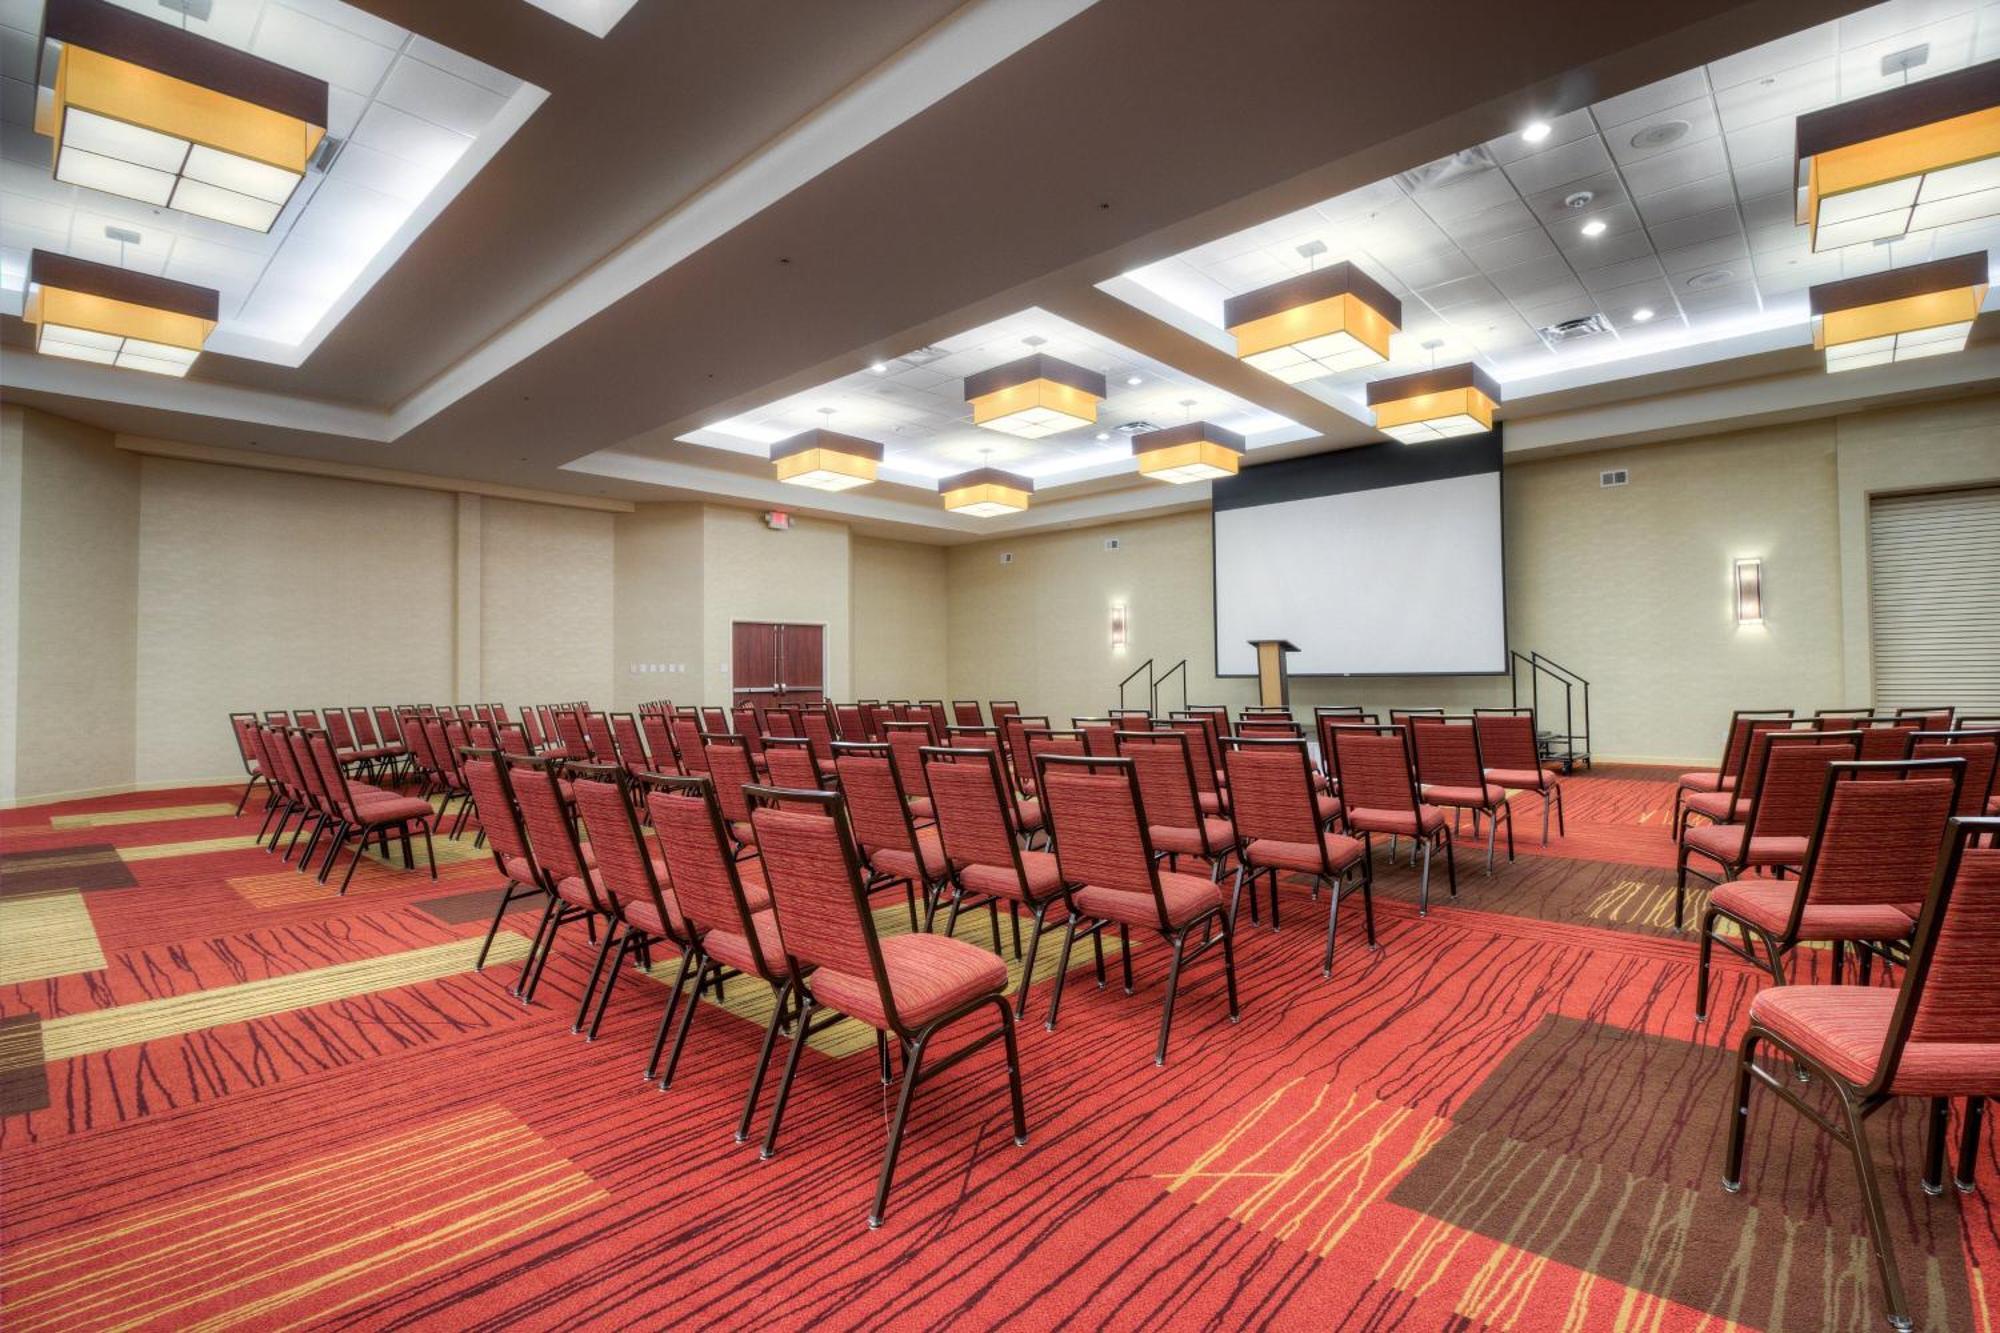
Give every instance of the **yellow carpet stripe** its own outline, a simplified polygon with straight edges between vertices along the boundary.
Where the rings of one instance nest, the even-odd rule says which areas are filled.
[[[482,940],[467,938],[385,956],[176,996],[49,1019],[42,1027],[45,1057],[50,1062],[288,1011],[470,971]],[[519,961],[528,953],[529,939],[513,931],[501,931],[494,940],[488,965]]]
[[[0,899],[0,986],[102,969],[107,965],[84,896],[76,891],[28,897]]]
[[[150,822],[234,815],[236,808],[233,803],[207,803],[82,814],[50,816],[49,827],[57,830],[107,827]]]

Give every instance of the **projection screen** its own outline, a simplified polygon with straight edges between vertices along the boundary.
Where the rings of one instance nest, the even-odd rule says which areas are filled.
[[[1294,676],[1466,674],[1504,673],[1507,668],[1501,504],[1500,435],[1417,446],[1389,443],[1256,467],[1214,486],[1213,525],[1216,675],[1252,676],[1256,670],[1253,638],[1285,638],[1299,645],[1288,666]]]

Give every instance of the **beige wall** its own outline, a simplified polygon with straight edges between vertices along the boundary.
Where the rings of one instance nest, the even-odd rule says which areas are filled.
[[[663,698],[679,703],[700,703],[703,646],[702,604],[703,510],[696,504],[641,505],[635,513],[616,516],[614,579],[614,698],[617,709],[630,711],[643,702]],[[666,671],[639,671],[638,667],[667,667]]]
[[[853,658],[853,692],[856,697],[913,699],[942,696],[947,680],[947,554],[943,547],[855,536],[850,540],[851,603]]]
[[[771,531],[754,511],[708,506],[703,509],[703,702],[726,703],[731,697],[732,622],[763,621],[825,624],[826,690],[831,698],[852,699],[850,616],[849,533],[845,524],[802,518],[788,531]]]
[[[482,641],[480,698],[510,705],[557,700],[588,700],[601,706],[613,697],[613,514],[488,498],[482,500],[480,582]]]

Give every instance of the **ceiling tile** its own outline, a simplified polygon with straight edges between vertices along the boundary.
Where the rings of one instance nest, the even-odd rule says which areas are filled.
[[[0,120],[32,131],[36,100],[35,88],[27,82],[10,78],[0,79]]]
[[[343,148],[328,174],[328,179],[354,184],[409,203],[419,202],[438,182],[441,174],[430,167],[387,155],[360,142],[351,142]]]
[[[1452,246],[1399,260],[1393,267],[1394,277],[1409,288],[1427,288],[1475,275],[1477,271],[1471,260],[1461,251]]]
[[[1740,236],[1743,229],[1733,202],[1727,206],[1654,224],[1648,228],[1656,247],[1663,251],[1678,249],[1731,236]]]
[[[1539,329],[1571,319],[1582,318],[1598,312],[1596,300],[1587,294],[1581,297],[1575,297],[1521,309],[1521,316],[1531,327]]]
[[[39,30],[44,6],[41,0],[0,0],[0,24],[32,32]]]
[[[1677,306],[1674,292],[1663,276],[1599,291],[1594,294],[1601,310],[1618,328],[1640,328],[1677,316]],[[1645,321],[1632,319],[1634,312],[1642,309],[1653,311],[1652,318]]]
[[[1495,302],[1501,298],[1493,283],[1483,277],[1473,276],[1421,290],[1420,295],[1426,304],[1437,310],[1447,310],[1451,307]]]
[[[1607,171],[1598,175],[1567,183],[1532,195],[1527,199],[1527,206],[1546,226],[1563,224],[1587,211],[1606,208],[1626,202],[1628,198],[1624,181],[1616,171]],[[1580,207],[1572,207],[1569,201],[1580,194],[1588,194],[1591,198]]]
[[[1489,273],[1543,258],[1556,257],[1559,252],[1545,231],[1538,228],[1506,236],[1491,242],[1469,247],[1468,254],[1478,268]]]
[[[1761,309],[1756,285],[1746,281],[1698,291],[1681,290],[1678,294],[1682,310],[1692,323],[1713,322],[1755,314]]]
[[[378,102],[371,106],[356,128],[352,139],[387,154],[413,162],[441,173],[454,163],[471,141],[465,137]]]
[[[286,7],[318,21],[376,44],[393,48],[399,46],[407,35],[403,29],[370,13],[354,4],[344,3],[340,0],[272,0],[270,8]]]
[[[1511,198],[1498,206],[1452,220],[1444,224],[1442,231],[1462,248],[1489,244],[1507,237],[1539,230],[1534,214],[1517,198]]]
[[[1580,295],[1583,290],[1569,264],[1553,252],[1550,256],[1500,270],[1491,275],[1493,286],[1515,304],[1539,304]]]
[[[1938,22],[1896,33],[1868,44],[1854,45],[1843,35],[1843,50],[1839,60],[1839,94],[1845,100],[1903,85],[1906,81],[1901,73],[1885,75],[1880,67],[1883,57],[1920,45],[1929,46],[1927,61],[1909,71],[1909,83],[1965,67],[1972,59],[1977,15],[1969,10]]]
[[[1912,31],[1967,12],[1975,8],[1971,0],[1892,0],[1854,12],[1838,21],[1840,48],[1847,51],[1872,43],[1898,39]]]
[[[1594,134],[1527,156],[1505,167],[1506,175],[1524,196],[1610,170],[1612,162],[1603,140]]]
[[[1628,165],[1716,135],[1720,129],[1712,98],[1705,97],[1680,104],[1638,122],[1631,122],[1606,132],[1606,139],[1613,158],[1622,165]],[[1643,137],[1655,130],[1683,123],[1687,128],[1678,137],[1655,144]]]
[[[1838,52],[1838,24],[1825,23],[1711,63],[1708,68],[1711,84],[1717,91],[1727,89],[1814,62],[1833,58]]]
[[[1649,226],[1722,207],[1734,207],[1736,202],[1735,186],[1732,178],[1724,172],[1680,187],[1637,199],[1636,206]]]
[[[1796,226],[1788,220],[1783,223],[1748,229],[1747,240],[1751,254],[1810,253],[1810,244],[1807,229]]]
[[[1515,198],[1514,193],[1504,173],[1488,170],[1475,175],[1423,190],[1411,196],[1417,205],[1432,218],[1441,222],[1493,208]]]
[[[1723,264],[1747,263],[1749,252],[1746,240],[1739,232],[1684,247],[1660,250],[1659,258],[1670,275],[1693,272]]]
[[[1731,170],[1740,199],[1787,191],[1792,188],[1795,174],[1794,160],[1788,156],[1745,164],[1739,159]]]
[[[1600,126],[1608,130],[1644,119],[1659,117],[1662,113],[1708,95],[1709,90],[1706,76],[1703,70],[1691,70],[1593,105],[1590,110]]]
[[[389,68],[395,53],[390,49],[324,21],[275,3],[268,7],[251,48],[252,53],[358,93],[373,94]]]
[[[1837,62],[1830,56],[1810,64],[1765,75],[1744,84],[1718,92],[1715,99],[1724,132],[1735,131],[1782,118],[1787,122],[1799,115],[1831,105],[1837,100],[1838,80]]]
[[[1572,266],[1581,273],[1654,253],[1652,242],[1641,227],[1627,232],[1590,239],[1566,240],[1559,243]]]
[[[33,85],[37,77],[36,39],[34,33],[11,27],[0,27],[0,75]]]
[[[1550,135],[1539,143],[1529,144],[1516,132],[1488,141],[1486,147],[1497,162],[1506,165],[1519,159],[1544,152],[1575,140],[1595,135],[1596,127],[1587,109],[1579,109],[1549,119]]]
[[[460,78],[470,81],[504,98],[512,95],[520,86],[520,80],[418,34],[411,34],[403,50],[405,55]]]
[[[1657,257],[1649,255],[1586,272],[1582,276],[1585,285],[1594,295],[1649,280],[1664,280],[1664,272]]]
[[[1780,225],[1795,226],[1795,198],[1790,192],[1775,192],[1758,196],[1743,198],[1740,203],[1740,210],[1747,228],[1757,228]]]
[[[1622,169],[1628,188],[1635,196],[1653,195],[1728,171],[1729,161],[1720,137],[1710,137],[1631,162]]]
[[[0,217],[27,227],[65,235],[69,230],[74,212],[73,207],[47,200],[10,192],[0,195]]]
[[[484,88],[405,55],[397,59],[379,93],[379,101],[466,136],[476,135],[502,107],[504,98]]]

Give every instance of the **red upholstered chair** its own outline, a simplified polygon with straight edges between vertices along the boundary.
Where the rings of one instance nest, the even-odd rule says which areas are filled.
[[[1367,947],[1376,948],[1372,906],[1372,870],[1365,845],[1358,839],[1326,831],[1319,818],[1310,756],[1303,740],[1232,738],[1225,743],[1224,761],[1229,773],[1240,861],[1229,913],[1233,921],[1245,878],[1250,879],[1252,910],[1255,919],[1256,875],[1269,875],[1273,931],[1279,927],[1278,883],[1281,872],[1311,875],[1315,899],[1324,885],[1330,892],[1326,947],[1322,963],[1323,976],[1330,977],[1340,901],[1357,890],[1362,894]]]
[[[533,864],[538,868],[551,897],[535,935],[516,990],[523,1000],[532,1003],[562,926],[578,920],[585,921],[594,942],[599,921],[610,929],[616,913],[590,873],[590,853],[580,844],[557,774],[557,762],[548,757],[501,755],[501,761],[519,813]],[[583,1011],[580,1005],[577,1021],[580,1025]]]
[[[883,725],[883,742],[888,746],[898,778],[909,802],[912,816],[921,823],[932,819],[931,802],[925,789],[921,753],[923,748],[940,740],[927,721],[906,719],[886,721]]]
[[[763,728],[761,716],[757,707],[749,704],[739,704],[732,711],[732,734],[738,738],[749,758],[754,773],[761,776],[764,770],[763,749]]]
[[[305,730],[321,730],[321,725],[317,709],[300,709],[293,711],[292,725]]]
[[[1016,1017],[1023,1017],[1040,939],[1050,907],[1067,901],[1066,887],[1052,853],[1021,850],[1011,809],[1013,801],[995,746],[981,745],[961,748],[927,747],[922,752],[925,780],[934,802],[941,848],[949,868],[951,903],[944,934],[953,935],[961,910],[984,903],[988,907],[997,950],[999,937],[998,904],[1004,901],[1015,915],[1015,950],[1024,967],[1015,1000]],[[1018,937],[1018,907],[1028,907],[1032,920],[1025,953]]]
[[[867,740],[865,715],[858,704],[839,704],[833,706],[835,722],[835,739],[859,742]]]
[[[1193,714],[1205,715],[1213,719],[1213,727],[1218,740],[1221,736],[1233,734],[1233,725],[1227,705],[1201,705],[1189,704],[1183,711]]]
[[[1718,769],[1693,771],[1681,774],[1677,781],[1672,820],[1673,832],[1677,838],[1684,829],[1683,805],[1690,794],[1710,795],[1729,792],[1735,787],[1743,771],[1754,722],[1771,726],[1789,726],[1794,715],[1792,709],[1749,709],[1732,712]]]
[[[1072,728],[1081,739],[1086,754],[1108,756],[1118,753],[1116,734],[1119,726],[1109,718],[1072,717]]]
[[[954,725],[962,727],[982,727],[987,723],[979,700],[952,700],[951,709],[951,716]]]
[[[421,730],[427,744],[431,783],[426,796],[441,796],[437,809],[439,822],[449,815],[452,801],[462,802],[458,817],[449,835],[455,838],[470,808],[470,794],[459,771],[456,751],[463,742],[463,726],[454,718],[449,727],[459,729],[461,740],[456,745],[446,722],[436,717],[421,721]]]
[[[1870,718],[1857,723],[1853,729],[1859,731],[1859,760],[1875,762],[1891,762],[1909,758],[1912,744],[1918,729],[1918,720],[1913,718]]]
[[[1218,945],[1222,948],[1231,1022],[1238,1017],[1232,924],[1218,885],[1202,877],[1160,870],[1148,834],[1149,818],[1142,798],[1133,759],[1044,754],[1037,761],[1062,881],[1075,887],[1047,1025],[1055,1029],[1067,968],[1079,928],[1096,937],[1113,924],[1119,929],[1125,992],[1133,993],[1129,931],[1134,927],[1157,932],[1172,948],[1154,1064],[1164,1066],[1182,967]]]
[[[535,865],[501,755],[492,751],[473,750],[464,757],[464,770],[482,814],[482,823],[495,864],[502,877],[502,895],[480,949],[474,968],[481,971],[504,915],[517,900],[536,895],[549,896],[549,889]]]
[[[698,730],[708,734],[722,734],[730,731],[729,716],[727,710],[719,707],[703,706],[696,710],[695,715],[699,723]]]
[[[1172,714],[1166,725],[1167,729],[1178,732],[1187,738],[1197,800],[1204,815],[1217,816],[1227,815],[1228,804],[1223,782],[1220,737],[1213,714],[1184,712]]]
[[[1132,760],[1149,820],[1149,837],[1156,856],[1165,858],[1171,870],[1179,871],[1181,856],[1194,856],[1208,865],[1209,877],[1219,883],[1227,861],[1236,851],[1237,835],[1228,817],[1204,814],[1197,795],[1193,763],[1186,735],[1172,729],[1115,732],[1116,753]]]
[[[1044,716],[1025,715],[1015,711],[1002,715],[996,709],[996,722],[999,727],[1004,746],[1003,754],[1007,762],[1016,789],[1028,796],[1036,796],[1036,778],[1034,762],[1028,746],[1026,732],[1031,728],[1046,731],[1049,727],[1049,719]]]
[[[1155,729],[1156,723],[1150,712],[1140,709],[1115,708],[1108,711],[1108,718],[1119,731],[1147,731]]]
[[[519,708],[520,725],[534,751],[540,751],[544,744],[544,737],[534,709],[525,705]]]
[[[757,781],[747,739],[733,733],[702,735],[703,771],[714,777],[716,797],[728,831],[736,845],[738,859],[753,855],[754,848],[749,829],[749,804],[743,790]]]
[[[885,737],[884,727],[890,722],[902,719],[895,706],[879,703],[862,705],[866,735],[865,739],[872,742],[881,742]]]
[[[1020,730],[1027,763],[1031,771],[1038,774],[1040,759],[1046,755],[1082,756],[1088,753],[1085,739],[1081,733],[1073,730],[1055,730],[1045,727],[1026,726]]]
[[[912,701],[905,699],[892,699],[887,702],[887,707],[891,710],[892,720],[903,721],[909,720],[909,714],[912,707]]]
[[[999,764],[1004,786],[1008,794],[1010,816],[1015,832],[1024,838],[1026,847],[1032,848],[1045,833],[1045,823],[1039,800],[1019,795],[1007,777],[1007,767],[1002,737],[997,727],[952,726],[946,729],[945,747],[956,749],[976,748],[990,750]]]
[[[247,712],[229,713],[229,722],[239,750],[239,755],[247,780],[235,812],[241,815],[258,781],[266,781],[267,795],[274,794],[275,789],[270,787],[266,775],[260,768],[251,739],[257,725],[256,713]]]
[[[609,727],[616,763],[627,772],[634,775],[652,770],[655,764],[650,755],[637,718],[632,713],[615,713],[608,715]]]
[[[760,787],[753,821],[789,963],[804,996],[761,1156],[772,1156],[799,1058],[816,1010],[845,1014],[897,1039],[903,1053],[903,1078],[869,1222],[873,1228],[883,1221],[901,1140],[916,1087],[998,1040],[1004,1041],[1015,1143],[1025,1147],[1027,1135],[1012,1011],[1005,998],[1007,971],[1000,959],[961,940],[925,933],[883,937],[877,932],[859,870],[859,857],[837,793],[816,794],[806,799]],[[927,1046],[938,1032],[990,1006],[1000,1019],[994,1030],[927,1064]]]
[[[663,712],[647,711],[639,714],[638,721],[651,766],[649,771],[672,774],[682,771],[670,729],[671,715]]]
[[[1375,714],[1365,712],[1359,706],[1317,706],[1313,709],[1314,723],[1314,734],[1320,746],[1320,761],[1318,775],[1324,788],[1331,792],[1333,788],[1330,756],[1331,746],[1331,728],[1340,725],[1376,725],[1379,721]]]
[[[1972,817],[1993,812],[1994,791],[2000,784],[2000,723],[1979,727],[1963,724],[1956,730],[1939,732],[1918,732],[1913,734],[1911,758],[1918,760],[1955,757],[1965,759],[1966,768],[1956,813]]]
[[[1439,717],[1420,720],[1410,731],[1417,754],[1417,778],[1421,800],[1448,810],[1471,812],[1475,838],[1483,816],[1488,824],[1487,875],[1493,871],[1497,837],[1501,824],[1506,826],[1509,862],[1514,859],[1512,814],[1505,788],[1488,780],[1480,739],[1472,718]]]
[[[1253,714],[1246,710],[1238,720],[1235,735],[1245,737],[1303,738],[1304,728],[1287,714],[1267,713]]]
[[[558,757],[581,763],[589,761],[591,753],[588,737],[581,716],[575,709],[561,708],[553,712]]]
[[[1873,717],[1872,711],[1868,709],[1818,709],[1813,713],[1812,724],[1816,730],[1852,730]]]
[[[648,844],[634,811],[636,792],[622,767],[599,765],[570,769],[574,801],[590,850],[590,875],[598,895],[613,914],[580,1006],[576,1030],[581,1027],[583,1013],[602,978],[603,986],[585,1035],[594,1042],[618,976],[628,956],[650,967],[652,945],[665,942],[680,952],[679,976],[685,976],[697,941],[681,911],[664,862]],[[680,990],[678,983],[668,1001],[670,1009]]]
[[[278,841],[292,817],[300,812],[304,804],[304,794],[290,772],[288,748],[279,730],[261,722],[250,730],[249,739],[255,763],[269,785],[271,796],[256,838],[261,843],[268,831],[272,838],[266,852],[275,852]],[[274,817],[278,821],[273,829],[272,822]]]
[[[1017,700],[988,700],[988,716],[995,727],[1002,727],[1004,718],[1011,715],[1019,715],[1022,710]]]
[[[697,718],[678,714],[669,721],[669,731],[679,758],[682,773],[692,776],[706,774],[708,770],[703,740],[703,730]]]
[[[1976,847],[1975,839],[2000,837],[2000,819],[1954,819],[1916,926],[1908,965],[1897,990],[1868,986],[1782,986],[1756,995],[1739,1051],[1723,1183],[1732,1194],[1740,1189],[1752,1082],[1759,1083],[1826,1130],[1850,1153],[1864,1198],[1867,1222],[1892,1328],[1914,1327],[1887,1231],[1885,1204],[1867,1136],[1867,1120],[1899,1096],[1927,1099],[1929,1129],[1923,1187],[1932,1194],[1943,1191],[1949,1099],[1968,1098],[1956,1183],[1962,1191],[1971,1191],[1983,1101],[2000,1095],[2000,924],[2000,846]],[[1837,1122],[1800,1095],[1787,1073],[1765,1069],[1755,1058],[1765,1045],[1778,1050],[1839,1101]]]
[[[837,782],[846,799],[846,810],[868,877],[869,892],[901,886],[906,890],[912,931],[920,928],[916,900],[920,892],[928,910],[949,880],[949,868],[936,826],[917,827],[903,772],[889,744],[840,742],[835,746]],[[916,782],[924,782],[920,745],[913,767]]]
[[[1780,875],[1803,864],[1823,801],[1828,765],[1857,758],[1860,733],[1803,731],[1770,733],[1756,758],[1755,783],[1743,822],[1690,827],[1680,839],[1675,900],[1675,930],[1682,929],[1690,856],[1697,856],[1719,868],[1714,878],[1695,868],[1696,877],[1718,884],[1738,879],[1746,870],[1761,869]]]
[[[1786,960],[1801,942],[1832,945],[1832,980],[1840,984],[1847,945],[1853,945],[1860,960],[1908,937],[1932,874],[1946,823],[1951,816],[1966,772],[1964,758],[1905,762],[1837,762],[1828,765],[1818,818],[1796,881],[1757,878],[1729,882],[1717,887],[1702,915],[1696,1018],[1706,1021],[1711,952],[1714,944],[1768,971],[1778,986],[1788,982]],[[1735,926],[1744,943],[1739,947],[1715,928],[1719,919]]]
[[[817,770],[823,780],[834,773],[833,745],[840,735],[832,706],[822,703],[802,709],[800,715],[801,733],[808,742],[810,752]]]
[[[532,742],[524,727],[520,723],[504,722],[497,725],[494,733],[498,749],[508,754],[527,755],[534,753]]]
[[[1333,776],[1342,794],[1343,816],[1348,832],[1361,835],[1372,878],[1373,836],[1411,837],[1413,863],[1421,848],[1422,863],[1419,898],[1419,915],[1427,915],[1429,874],[1434,850],[1441,845],[1446,857],[1449,896],[1456,898],[1455,858],[1450,822],[1438,808],[1421,802],[1409,764],[1405,727],[1392,726],[1337,726],[1332,729]]]
[[[331,835],[326,860],[318,878],[325,883],[343,844],[352,837],[356,845],[339,891],[344,896],[370,837],[380,837],[386,850],[390,833],[398,834],[402,843],[406,868],[412,868],[410,833],[413,827],[423,833],[432,880],[438,877],[431,841],[431,823],[434,813],[428,802],[356,784],[350,784],[324,731],[301,733],[307,741],[326,797]]]
[[[1893,714],[1899,718],[1915,718],[1920,730],[1935,731],[1951,730],[1955,722],[1957,709],[1950,707],[1928,706],[1896,707]]]
[[[793,705],[772,705],[764,708],[761,713],[762,735],[768,739],[774,737],[785,738],[802,737],[800,709]]]
[[[824,785],[809,742],[805,737],[772,736],[765,739],[765,761],[771,784],[778,787],[806,790],[821,789]]]
[[[1542,845],[1548,845],[1550,811],[1554,811],[1559,835],[1564,831],[1562,793],[1558,772],[1542,765],[1536,737],[1537,725],[1532,709],[1486,709],[1474,711],[1474,723],[1487,782],[1507,790],[1533,791],[1542,799]]]
[[[1744,723],[1742,755],[1724,787],[1714,792],[1683,793],[1674,832],[1677,840],[1687,832],[1696,816],[1713,823],[1737,823],[1746,818],[1764,769],[1763,758],[1772,735],[1808,734],[1812,729],[1791,719],[1752,717]]]

